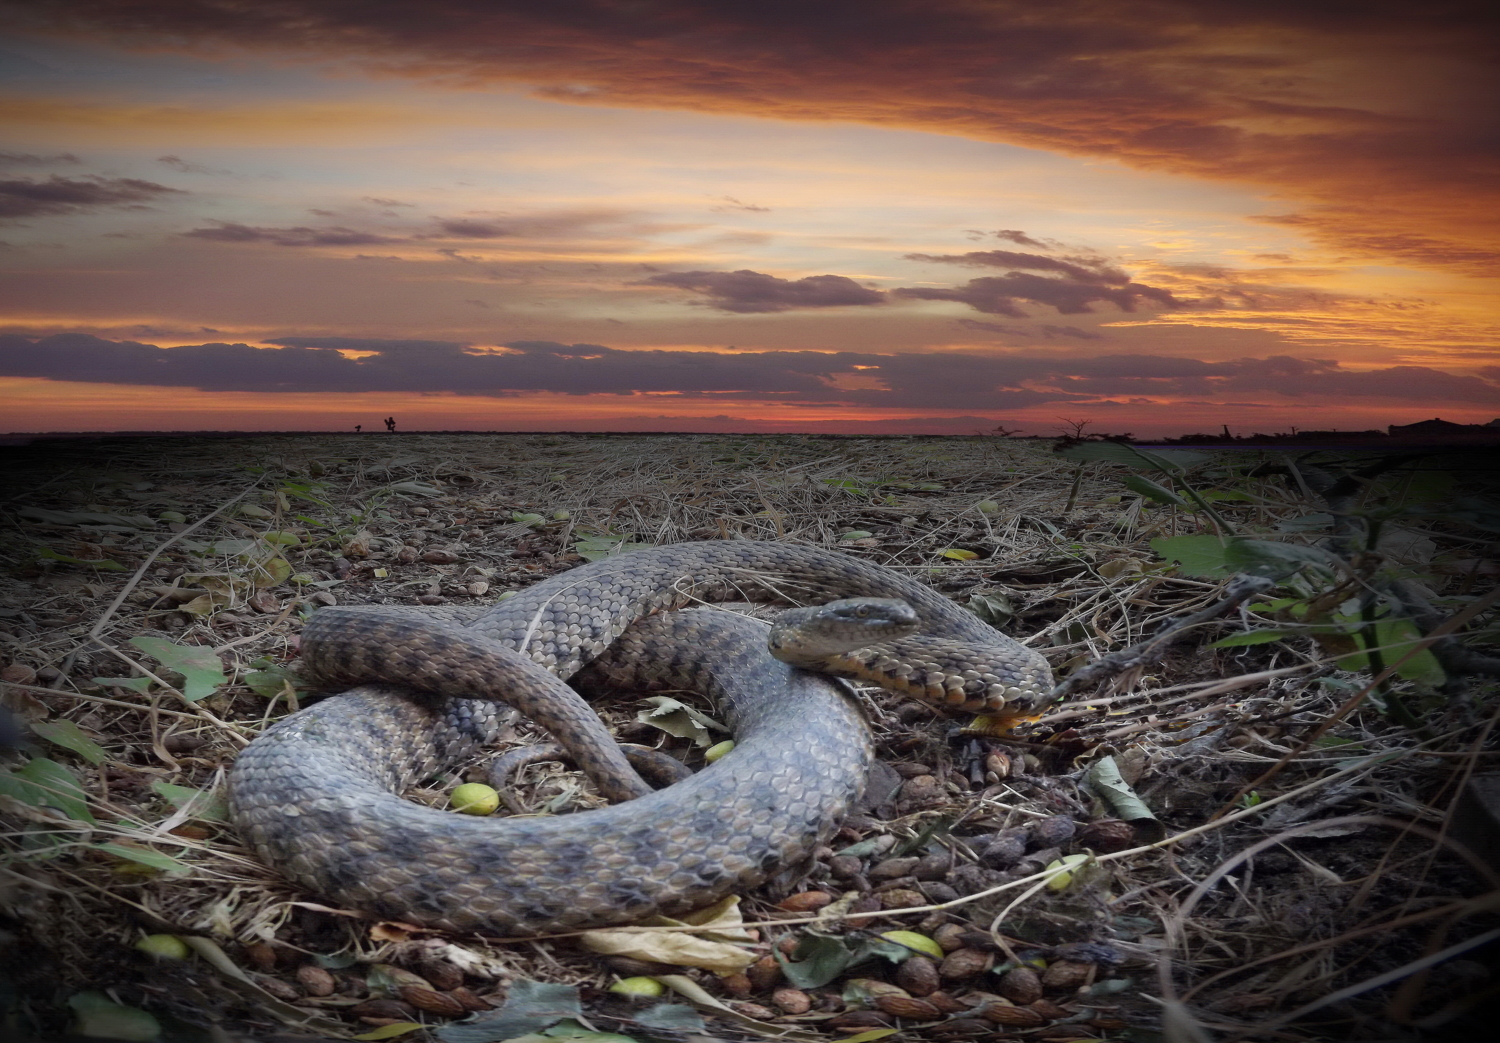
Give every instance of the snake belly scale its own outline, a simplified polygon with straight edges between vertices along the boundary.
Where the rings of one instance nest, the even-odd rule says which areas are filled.
[[[921,619],[919,668],[903,655],[901,639],[835,661],[830,668],[949,706],[1020,713],[1039,705],[1051,684],[1044,660],[935,592],[896,572],[840,553],[786,544],[728,541],[671,545],[610,558],[555,575],[474,616],[372,606],[320,610],[303,630],[304,655],[324,683],[357,686],[275,723],[241,753],[230,775],[231,805],[235,825],[263,862],[300,887],[373,914],[453,931],[507,935],[634,922],[652,913],[679,914],[766,879],[805,858],[830,834],[863,785],[872,749],[867,727],[841,686],[765,655],[765,625],[714,609],[673,610],[712,601],[810,602],[847,597],[901,598]],[[452,814],[403,800],[401,791],[462,761],[497,735],[505,707],[499,698],[537,714],[595,777],[615,775],[622,804],[564,816],[484,819]],[[737,738],[735,751],[682,783],[651,792],[626,765],[587,703],[563,683],[587,665],[583,678],[624,688],[684,688],[709,694]],[[451,663],[469,648],[482,669],[431,667],[427,660]]]

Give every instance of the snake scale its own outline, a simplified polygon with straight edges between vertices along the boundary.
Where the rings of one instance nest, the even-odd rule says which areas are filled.
[[[279,720],[240,753],[230,775],[234,825],[264,863],[302,888],[372,914],[448,930],[505,935],[629,923],[654,913],[680,915],[804,860],[830,834],[863,785],[872,751],[868,728],[840,685],[767,655],[767,629],[755,620],[696,604],[731,601],[791,604],[850,598],[901,599],[916,613],[919,632],[818,660],[820,671],[866,680],[949,707],[1017,714],[1040,706],[1051,686],[1046,661],[939,594],[900,573],[838,552],[781,543],[724,541],[668,545],[607,558],[552,576],[478,613],[369,606],[325,608],[312,615],[301,636],[304,664],[324,686],[357,686]],[[485,819],[454,814],[403,800],[402,791],[457,764],[498,735],[506,702],[537,718],[580,762],[606,795],[623,803],[563,816]],[[586,701],[563,681],[594,687],[697,690],[713,698],[738,742],[733,752],[684,781],[654,792],[635,775]],[[776,627],[782,653],[797,661],[796,609]]]

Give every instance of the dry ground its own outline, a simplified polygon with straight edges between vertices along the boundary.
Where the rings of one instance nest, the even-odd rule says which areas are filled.
[[[1157,661],[1122,673],[1002,737],[971,734],[915,704],[866,693],[882,764],[861,807],[814,866],[740,901],[746,928],[727,948],[754,960],[739,972],[586,951],[572,938],[494,941],[379,925],[289,889],[251,858],[223,819],[222,780],[238,749],[312,693],[296,688],[295,641],[302,615],[321,603],[480,604],[623,544],[750,538],[834,546],[925,580],[1046,654],[1061,677],[1220,599],[1224,581],[1181,573],[1153,551],[1150,540],[1211,530],[1205,511],[1178,509],[1122,484],[1128,468],[1059,458],[1047,444],[1003,439],[380,434],[62,442],[7,450],[0,632],[5,700],[23,727],[0,767],[7,1039],[494,1039],[1423,1040],[1469,1031],[1497,981],[1495,870],[1452,841],[1495,850],[1481,802],[1466,823],[1451,814],[1493,761],[1494,684],[1392,679],[1371,702],[1367,675],[1336,668],[1337,634],[1210,649],[1215,639],[1278,622],[1260,601],[1187,631]],[[1322,535],[1306,517],[1321,509],[1302,478],[1321,460],[1269,450],[1216,456],[1193,473],[1223,519],[1243,533],[1306,544]],[[1471,606],[1494,585],[1493,533],[1428,508],[1385,553],[1388,567],[1412,569],[1447,613]],[[1361,503],[1440,502],[1484,493],[1490,475],[1412,466],[1368,484]],[[521,798],[558,812],[595,803],[587,784],[560,766],[528,769]],[[623,737],[660,743],[697,765],[702,752],[637,720],[638,703],[626,696],[601,710]],[[654,975],[677,990],[666,1010],[607,991],[620,979]],[[511,1027],[457,1022],[475,1010],[527,1008],[557,1009]],[[897,928],[937,942],[932,956],[871,941]],[[180,937],[179,958],[149,956],[136,947],[148,934]],[[1045,871],[1067,855],[1086,855],[1068,887]],[[463,771],[411,796],[437,804]]]

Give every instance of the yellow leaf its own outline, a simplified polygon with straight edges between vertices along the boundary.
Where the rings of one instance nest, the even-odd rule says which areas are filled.
[[[946,557],[951,559],[964,561],[977,560],[980,556],[977,552],[959,548],[947,548],[938,552],[940,556]]]

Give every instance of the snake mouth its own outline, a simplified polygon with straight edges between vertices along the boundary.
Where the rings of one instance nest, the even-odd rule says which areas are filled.
[[[815,669],[837,655],[903,637],[916,631],[922,625],[918,612],[902,599],[861,597],[838,600],[819,605],[787,610],[774,620],[768,640],[768,648],[775,657],[796,666]]]

